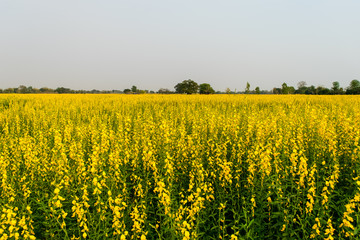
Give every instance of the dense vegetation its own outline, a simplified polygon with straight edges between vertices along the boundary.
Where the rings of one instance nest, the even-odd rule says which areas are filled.
[[[206,83],[199,84],[189,78],[179,83],[174,86],[175,91],[172,91],[166,88],[160,88],[157,92],[150,90],[143,90],[139,89],[135,86],[122,90],[95,90],[97,89],[89,90],[73,90],[69,88],[60,87],[55,89],[44,87],[39,89],[22,85],[16,88],[0,89],[0,93],[60,93],[58,94],[67,93],[90,93],[94,94],[105,93],[117,93],[134,94],[155,93],[164,94],[179,93],[192,94],[196,93],[205,94],[215,94],[213,93],[222,94],[224,93],[229,94],[294,94],[317,95],[340,95],[347,94],[349,95],[360,94],[360,82],[355,79],[351,81],[349,86],[345,89],[340,86],[339,82],[333,82],[331,89],[321,86],[316,87],[313,85],[307,87],[306,82],[302,81],[298,83],[298,87],[296,90],[293,86],[289,86],[285,83],[282,84],[281,88],[274,87],[271,91],[265,90],[260,90],[259,86],[252,90],[250,88],[250,83],[246,82],[246,87],[244,91],[231,91],[230,88],[226,88],[224,92],[220,91],[215,91],[210,84]]]
[[[0,239],[27,239],[227,239],[358,239],[360,220],[360,157],[359,153],[360,121],[360,99],[356,96],[296,96],[214,95],[210,96],[158,95],[12,95],[2,94],[0,101]]]

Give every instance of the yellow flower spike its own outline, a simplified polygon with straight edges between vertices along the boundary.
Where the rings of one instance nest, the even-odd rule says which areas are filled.
[[[232,234],[231,236],[231,240],[238,240],[238,237],[236,235]]]
[[[281,232],[285,231],[286,227],[285,223],[282,227],[283,228],[279,231],[283,231]]]

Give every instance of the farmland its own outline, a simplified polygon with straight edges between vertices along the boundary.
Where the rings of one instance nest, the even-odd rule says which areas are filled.
[[[62,95],[58,94],[38,95],[10,95],[2,94],[0,101],[0,239],[237,239],[359,239],[360,221],[360,98],[356,96],[297,96],[213,95],[209,96],[191,95]]]

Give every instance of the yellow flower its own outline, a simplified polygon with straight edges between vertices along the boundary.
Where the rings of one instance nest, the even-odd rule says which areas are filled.
[[[17,232],[14,234],[14,236],[16,240],[19,239],[20,234]]]
[[[231,240],[238,240],[238,237],[236,235],[232,234],[231,236]]]
[[[282,232],[285,231],[286,227],[286,225],[284,223],[281,230]]]
[[[55,188],[54,192],[55,194],[59,194],[60,190],[59,188]]]

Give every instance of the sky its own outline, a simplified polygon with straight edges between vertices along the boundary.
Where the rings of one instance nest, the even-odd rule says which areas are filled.
[[[106,0],[64,0],[60,1],[38,0],[0,0],[0,88],[17,87],[21,85],[52,88],[63,87],[74,89],[122,90],[135,85],[138,89],[157,90],[164,87],[173,90],[175,85],[184,80],[191,79],[199,83],[209,83],[215,90],[222,91],[229,87],[232,91],[243,91],[249,81],[251,90],[258,86],[265,90],[270,90],[274,87],[281,87],[282,83],[296,87],[298,82],[304,81],[309,85],[331,87],[333,81],[338,81],[341,87],[347,87],[352,79],[360,79],[360,0],[354,0],[215,0]]]

